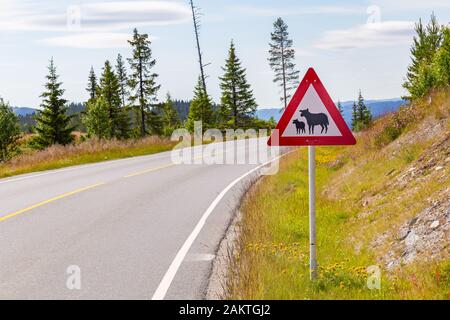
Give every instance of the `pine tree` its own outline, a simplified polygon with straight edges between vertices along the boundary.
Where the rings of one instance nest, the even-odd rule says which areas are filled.
[[[338,101],[337,107],[339,111],[341,114],[342,116],[344,112],[344,110],[340,101]]]
[[[33,141],[33,145],[39,148],[44,148],[54,144],[66,145],[72,142],[73,140],[72,132],[74,128],[70,126],[71,117],[67,115],[67,100],[62,98],[64,91],[61,87],[62,83],[58,81],[58,77],[53,59],[51,58],[49,68],[48,66],[49,73],[46,77],[47,81],[45,85],[46,91],[40,96],[44,99],[41,105],[42,109],[36,117],[36,130],[38,135],[36,137]]]
[[[126,102],[128,98],[129,94],[128,89],[128,78],[126,68],[122,57],[121,54],[118,54],[116,65],[116,72],[119,83],[121,100],[122,102],[122,108],[125,108],[127,104]]]
[[[140,118],[138,123],[140,126],[141,136],[145,136],[147,134],[146,125],[146,113],[151,110],[150,104],[156,100],[156,96],[160,86],[156,84],[156,78],[159,76],[155,73],[151,73],[156,63],[156,60],[152,58],[152,51],[150,47],[151,43],[147,34],[139,34],[136,28],[134,29],[133,39],[128,41],[133,48],[133,54],[132,58],[128,59],[132,72],[129,77],[129,85],[132,91],[130,98],[131,102],[139,109]]]
[[[293,47],[293,41],[289,37],[288,28],[287,24],[279,17],[274,24],[274,31],[271,35],[271,40],[269,53],[270,53],[269,63],[275,74],[274,82],[279,84],[282,90],[282,94],[281,101],[284,102],[284,108],[286,108],[291,95],[291,91],[296,88],[299,80],[299,72],[295,66],[295,51]]]
[[[93,66],[91,66],[91,69],[89,75],[88,85],[86,89],[86,90],[89,94],[89,100],[93,100],[96,98],[98,91],[98,86],[97,79]]]
[[[19,138],[21,133],[19,123],[18,117],[14,113],[9,104],[5,102],[1,97],[0,100],[0,162],[9,159],[11,155],[17,148]]]
[[[194,97],[191,102],[190,107],[188,118],[186,123],[186,127],[190,132],[194,132],[194,122],[201,121],[204,132],[205,131],[213,127],[213,113],[212,102],[209,96],[206,94],[201,77],[200,76],[194,91]]]
[[[352,115],[351,126],[353,131],[357,131],[357,127],[360,120],[359,118],[358,109],[356,102],[353,102],[352,111]]]
[[[365,129],[371,125],[373,118],[370,109],[366,106],[365,101],[362,95],[361,91],[359,91],[358,102],[353,104],[352,115],[352,129],[356,132]]]
[[[164,135],[168,136],[172,134],[173,131],[179,127],[180,123],[179,115],[178,114],[174,107],[174,103],[169,92],[168,94],[167,92],[166,101],[162,106],[162,115],[161,115],[163,126]]]
[[[128,138],[128,129],[129,125],[128,120],[128,115],[125,109],[121,107],[120,86],[119,81],[109,61],[106,60],[100,80],[99,96],[103,99],[103,102],[107,107],[110,124],[110,131],[108,136],[111,138]]]
[[[235,129],[248,126],[256,111],[257,106],[250,85],[247,81],[246,76],[246,69],[242,67],[239,59],[236,55],[235,47],[233,42],[231,42],[229,53],[225,66],[221,69],[224,71],[224,75],[220,79],[220,87],[222,91],[220,115],[225,120],[231,119],[232,124]]]
[[[100,96],[98,99],[91,99],[87,104],[86,112],[83,114],[82,119],[83,124],[86,126],[87,131],[90,136],[95,136],[100,139],[109,138],[111,133],[111,123],[110,119],[108,106],[105,102],[104,98]]]
[[[412,62],[408,68],[407,77],[403,87],[409,91],[409,96],[404,98],[411,99],[415,99],[424,96],[434,86],[435,82],[433,78],[432,68],[431,68],[434,57],[441,44],[442,38],[442,31],[434,14],[432,14],[429,24],[425,28],[420,19],[415,28],[416,34],[413,40],[413,45],[411,49],[411,58]]]
[[[365,103],[365,101],[362,95],[362,91],[359,91],[358,101],[358,105],[359,119],[363,128],[366,128],[371,124],[372,120],[372,116],[370,110]]]
[[[436,86],[443,87],[450,86],[450,29],[447,27],[443,29],[443,37],[442,44],[435,57],[433,63],[433,67],[434,79],[436,79]]]

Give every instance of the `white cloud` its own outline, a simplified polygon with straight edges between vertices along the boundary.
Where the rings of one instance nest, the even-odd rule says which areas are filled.
[[[236,5],[228,7],[230,10],[236,13],[247,15],[258,16],[282,16],[305,15],[335,14],[339,15],[343,15],[364,14],[366,9],[365,6],[326,5],[310,6],[298,6],[287,8],[273,7],[250,5]]]
[[[78,34],[73,34],[65,36],[53,37],[40,40],[37,42],[52,46],[62,47],[79,48],[97,49],[114,48],[121,48],[128,47],[128,43],[127,41],[131,39],[131,35],[127,33],[82,33]],[[156,38],[151,38],[152,41]]]
[[[151,25],[163,25],[181,23],[186,22],[190,20],[190,11],[188,6],[182,2],[162,1],[124,1],[92,2],[79,5],[66,7],[54,4],[46,6],[41,3],[38,7],[37,4],[32,2],[26,3],[15,3],[9,0],[1,0],[2,10],[0,14],[0,28],[14,30],[45,31],[97,31],[95,32],[126,29],[135,27]],[[49,7],[56,8],[51,10],[45,9]]]
[[[314,53],[308,50],[307,50],[300,48],[295,48],[295,55],[299,57],[307,57],[314,56]]]
[[[415,10],[413,9],[419,10],[426,9],[431,11],[432,10],[450,8],[450,1],[446,0],[429,0],[425,1],[421,0],[394,0],[396,1],[388,0],[378,0],[373,3],[379,6],[383,9],[390,10]]]
[[[322,38],[313,46],[320,49],[335,50],[340,50],[377,47],[398,45],[411,43],[414,32],[414,22],[408,21],[384,21],[386,22],[371,23],[354,27],[349,29],[328,31],[324,33]]]

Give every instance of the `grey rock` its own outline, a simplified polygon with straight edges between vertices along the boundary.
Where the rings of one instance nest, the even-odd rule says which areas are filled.
[[[435,229],[439,227],[440,223],[439,220],[437,220],[433,222],[430,226],[431,229]]]

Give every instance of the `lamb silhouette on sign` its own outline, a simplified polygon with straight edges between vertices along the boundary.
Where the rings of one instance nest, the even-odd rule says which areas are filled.
[[[321,134],[327,133],[328,132],[329,120],[327,115],[323,113],[317,114],[310,113],[309,109],[305,109],[307,110],[300,110],[301,116],[305,118],[306,118],[309,129],[309,134],[314,134],[314,132],[315,126],[320,125],[322,129]]]
[[[306,132],[306,127],[305,123],[300,121],[297,119],[293,121],[293,124],[297,125],[296,126],[297,134],[307,133]]]

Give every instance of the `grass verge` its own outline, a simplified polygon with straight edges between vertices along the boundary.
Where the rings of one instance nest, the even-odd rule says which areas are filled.
[[[369,290],[367,286],[368,274],[366,268],[377,264],[375,254],[363,248],[356,251],[351,240],[352,233],[366,224],[367,220],[356,222],[353,218],[359,211],[353,204],[353,199],[332,200],[319,191],[317,201],[317,223],[319,274],[319,279],[313,283],[309,279],[309,255],[308,251],[309,237],[308,205],[307,152],[303,150],[288,157],[281,165],[280,173],[275,176],[267,177],[250,192],[242,208],[243,216],[238,254],[233,262],[228,287],[230,299],[280,299],[284,300],[323,299],[443,299],[448,298],[450,269],[450,263],[437,263],[411,266],[389,274],[382,271],[381,290]],[[327,161],[340,153],[338,148],[318,148],[317,185],[323,187],[336,170],[320,160]]]
[[[230,299],[416,299],[450,299],[450,263],[449,259],[423,260],[391,270],[386,269],[381,259],[390,245],[375,248],[373,244],[374,239],[390,230],[394,230],[429,206],[433,197],[450,185],[449,169],[446,157],[450,127],[450,91],[435,94],[432,105],[424,101],[378,120],[370,130],[358,136],[358,145],[354,147],[321,147],[317,149],[317,240],[319,268],[319,278],[312,283],[309,279],[308,159],[306,147],[288,156],[281,163],[280,171],[277,175],[265,177],[251,189],[242,205],[243,218],[239,226],[241,232],[235,257],[231,262],[227,288]],[[371,266],[381,266],[381,286],[379,290],[369,290],[367,283],[370,276],[367,268]]]
[[[105,161],[153,154],[172,150],[178,142],[173,142],[167,139],[156,137],[149,137],[144,139],[123,141],[115,140],[98,140],[94,139],[84,142],[72,145],[64,146],[53,146],[41,151],[27,152],[17,156],[5,163],[0,164],[0,178],[10,177],[16,175],[34,172],[61,168]]]

